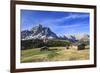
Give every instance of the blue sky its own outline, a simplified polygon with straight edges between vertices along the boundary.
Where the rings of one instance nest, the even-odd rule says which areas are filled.
[[[28,10],[21,10],[21,30],[28,30],[35,26],[40,25],[38,24],[42,24],[44,26],[48,27],[54,32],[58,35],[62,35],[73,34],[84,34],[82,33],[88,34],[90,33],[89,28],[90,30],[89,26],[90,22],[89,23],[90,18],[89,13],[85,13],[81,12],[82,13],[76,12],[62,12],[58,11],[60,12],[56,11],[58,12],[52,11],[44,11]]]

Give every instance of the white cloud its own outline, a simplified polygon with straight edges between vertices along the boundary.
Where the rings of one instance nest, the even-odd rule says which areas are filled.
[[[84,15],[76,14],[71,14],[68,16],[66,16],[62,18],[56,19],[55,18],[55,22],[61,22],[67,20],[79,18],[83,18],[88,17],[88,15]]]
[[[72,19],[77,19],[78,18],[79,19],[89,17],[89,15],[87,14],[71,14],[69,15],[61,18],[53,19],[47,19],[41,22],[41,23],[45,24],[49,24],[52,25],[57,23],[58,24],[61,22],[67,21],[65,22],[68,23],[66,22]]]

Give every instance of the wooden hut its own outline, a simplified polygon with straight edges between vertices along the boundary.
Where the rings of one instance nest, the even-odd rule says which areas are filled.
[[[84,50],[85,48],[85,44],[84,43],[80,43],[82,44],[78,45],[78,50]]]

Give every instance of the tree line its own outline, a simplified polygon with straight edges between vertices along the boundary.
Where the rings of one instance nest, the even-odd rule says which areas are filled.
[[[63,47],[70,44],[72,42],[70,42],[66,40],[48,40],[48,42],[46,43],[42,42],[44,41],[40,39],[36,39],[32,40],[21,40],[21,48],[22,50],[25,49],[38,48],[45,46],[52,47],[60,47],[58,46]]]

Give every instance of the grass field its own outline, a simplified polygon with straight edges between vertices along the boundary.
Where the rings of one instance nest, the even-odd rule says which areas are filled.
[[[22,63],[29,62],[44,62],[47,61],[45,62],[50,61],[63,61],[78,60],[85,60],[89,59],[89,49],[82,50],[78,50],[71,48],[73,49],[65,49],[65,47],[50,47],[50,49],[49,47],[50,51],[40,51],[40,48],[36,48],[25,50],[21,50],[21,61]]]

